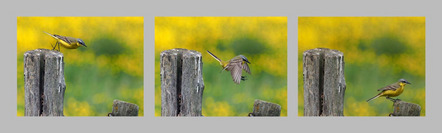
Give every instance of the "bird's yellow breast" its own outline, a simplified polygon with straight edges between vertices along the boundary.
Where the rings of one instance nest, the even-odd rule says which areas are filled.
[[[70,44],[64,41],[59,40],[61,41],[59,41],[63,47],[70,49],[75,49],[79,47],[80,45],[77,44],[79,43],[74,43]]]
[[[394,90],[387,90],[383,92],[381,93],[383,93],[382,96],[395,97],[401,94],[404,90],[405,83],[399,83],[400,87],[398,89]]]

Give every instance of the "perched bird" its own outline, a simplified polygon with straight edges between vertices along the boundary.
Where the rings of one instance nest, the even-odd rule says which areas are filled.
[[[395,97],[400,95],[403,91],[406,84],[411,84],[411,83],[404,79],[401,79],[397,82],[382,88],[378,89],[378,91],[382,91],[379,94],[367,100],[367,102],[368,102],[379,97],[383,96],[390,100],[392,100],[394,101],[398,99],[393,99],[389,97]]]
[[[250,63],[246,57],[242,55],[239,55],[231,59],[227,62],[224,62],[216,56],[209,51],[207,50],[208,53],[218,61],[221,65],[223,69],[222,71],[226,70],[231,72],[231,75],[234,83],[239,84],[240,84],[240,80],[245,80],[247,79],[243,76],[242,75],[242,70],[244,69],[247,73],[251,74],[250,69],[248,65]]]
[[[77,38],[62,36],[54,34],[52,34],[45,32],[45,33],[49,35],[58,41],[56,43],[52,50],[54,50],[57,46],[58,44],[58,51],[60,51],[60,45],[66,48],[71,49],[75,49],[81,46],[87,47],[83,41],[83,40]]]

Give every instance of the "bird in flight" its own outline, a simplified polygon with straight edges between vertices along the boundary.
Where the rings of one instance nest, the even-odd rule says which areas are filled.
[[[241,80],[245,81],[247,77],[243,76],[242,75],[242,70],[244,70],[248,73],[251,74],[250,68],[249,68],[248,64],[251,64],[248,60],[244,55],[239,55],[231,59],[227,62],[225,62],[220,59],[212,53],[211,52],[207,50],[208,53],[219,62],[223,69],[222,71],[226,70],[231,72],[231,75],[234,83],[239,84]]]

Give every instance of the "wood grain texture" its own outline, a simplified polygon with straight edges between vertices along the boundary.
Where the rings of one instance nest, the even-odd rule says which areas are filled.
[[[303,69],[304,91],[304,116],[318,116],[322,113],[321,100],[320,86],[322,86],[322,81],[320,81],[321,74],[322,72],[322,67],[321,69],[322,64],[323,56],[321,56],[321,51],[319,50],[308,50],[303,53]]]
[[[346,88],[344,72],[344,56],[342,52],[336,50],[332,50],[324,48],[318,48],[314,49],[308,50],[303,53],[303,70],[304,92],[304,116],[343,116],[344,95]]]
[[[27,51],[24,55],[24,75],[25,103],[25,111],[24,115],[27,116],[40,116],[41,112],[41,96],[40,92],[43,92],[43,90],[40,90],[40,82],[42,78],[40,77],[43,76],[40,71],[44,65],[43,54],[37,50],[33,50],[35,51]]]
[[[267,101],[259,100],[257,99],[256,101],[255,99],[253,111],[252,115],[255,117],[256,116],[280,116],[281,110],[281,106],[277,104],[268,102]]]
[[[111,115],[114,116],[138,116],[139,108],[139,106],[135,104],[126,102],[124,101],[118,100],[114,100],[113,103],[112,111]]]
[[[402,101],[397,101],[395,102],[394,103],[394,109],[393,113],[390,114],[390,116],[420,116],[421,108],[418,104],[410,103]]]
[[[190,50],[183,53],[182,61],[182,69],[181,90],[182,98],[180,113],[181,116],[202,116],[202,101],[203,97],[204,85],[202,71],[203,66],[201,53],[194,51]]]
[[[161,95],[162,100],[161,105],[161,115],[164,116],[177,116],[178,114],[178,94],[177,89],[178,81],[177,83],[178,77],[178,67],[182,67],[177,65],[181,62],[179,62],[181,59],[178,54],[181,53],[177,50],[167,50],[162,52],[161,51],[160,59],[160,63]]]
[[[25,52],[24,57],[24,69],[25,91],[25,116],[64,116],[63,111],[64,94],[66,87],[64,76],[64,67],[63,54],[59,52],[45,49],[38,49],[34,50]]]
[[[202,73],[202,68],[203,66],[201,53],[192,50],[182,49],[172,49],[161,52],[160,58],[161,93],[162,99],[161,108],[162,116],[202,116],[201,112],[202,108],[202,97],[204,89],[204,85]]]
[[[344,96],[346,88],[345,78],[344,73],[344,66],[345,66],[343,53],[339,51],[335,50],[325,50],[324,53],[324,84],[323,82],[324,87],[323,91],[324,95],[323,109],[322,116],[343,116],[344,102]]]

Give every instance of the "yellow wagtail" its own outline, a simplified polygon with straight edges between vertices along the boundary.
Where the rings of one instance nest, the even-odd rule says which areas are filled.
[[[209,51],[207,50],[208,53],[218,61],[221,65],[223,69],[222,71],[226,70],[231,72],[231,75],[233,80],[236,84],[240,84],[240,80],[245,80],[247,79],[243,76],[242,75],[242,70],[244,69],[247,73],[251,74],[250,69],[248,65],[250,63],[246,57],[242,55],[239,55],[233,58],[227,62],[224,62],[216,56]]]
[[[395,97],[400,95],[403,91],[406,84],[411,84],[411,83],[404,79],[401,79],[397,82],[382,88],[378,89],[378,91],[382,91],[379,94],[367,100],[367,102],[368,102],[377,98],[383,96],[390,100],[392,100],[394,101],[398,99],[393,99],[389,97]]]
[[[44,32],[52,37],[58,41],[56,43],[52,50],[54,50],[57,46],[58,44],[58,51],[60,51],[60,45],[66,48],[71,49],[75,49],[81,46],[87,47],[83,41],[83,40],[77,38],[62,36],[54,34],[51,34],[44,31]]]

